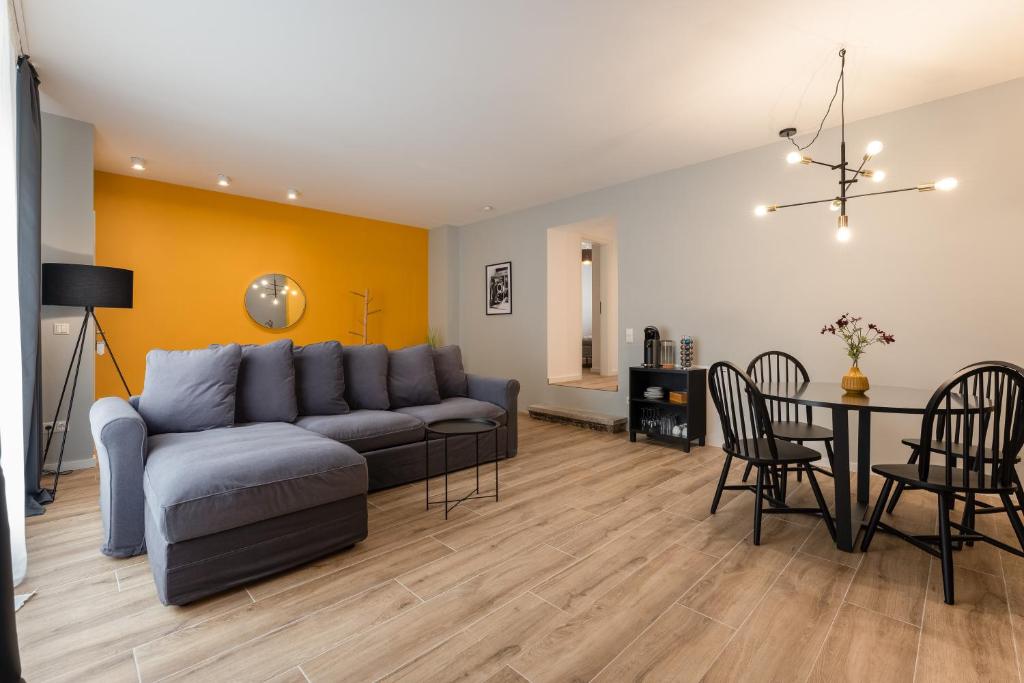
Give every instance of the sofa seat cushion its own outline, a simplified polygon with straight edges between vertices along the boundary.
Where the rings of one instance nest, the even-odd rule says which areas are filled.
[[[300,427],[341,442],[360,452],[367,452],[423,440],[425,432],[423,422],[415,417],[397,412],[380,410],[356,410],[343,415],[324,415],[300,417],[296,423]]]
[[[365,493],[368,485],[366,460],[350,447],[293,425],[284,423],[258,423],[191,433],[168,433],[149,438],[144,480],[145,501],[165,540],[178,542],[232,529]]]
[[[505,410],[495,404],[466,397],[445,398],[439,404],[414,406],[397,409],[396,412],[415,417],[427,424],[440,420],[463,418],[486,418],[495,420],[504,425],[507,417]]]

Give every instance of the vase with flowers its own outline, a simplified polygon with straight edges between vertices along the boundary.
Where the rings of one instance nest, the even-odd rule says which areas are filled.
[[[844,313],[834,322],[823,326],[820,333],[833,335],[841,339],[847,348],[847,354],[852,362],[851,369],[842,377],[841,385],[849,395],[863,395],[870,387],[868,379],[859,368],[859,359],[872,344],[890,345],[896,341],[894,335],[886,332],[873,323],[862,325],[862,317]]]

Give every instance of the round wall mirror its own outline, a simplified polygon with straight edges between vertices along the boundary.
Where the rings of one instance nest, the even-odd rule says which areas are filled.
[[[306,305],[305,295],[299,284],[287,275],[275,273],[261,275],[247,285],[244,302],[246,310],[253,321],[263,327],[273,329],[285,329],[295,324],[302,318]]]

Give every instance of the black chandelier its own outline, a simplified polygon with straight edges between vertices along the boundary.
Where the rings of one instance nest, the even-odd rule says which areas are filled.
[[[866,164],[882,151],[883,144],[876,140],[869,143],[858,166],[854,168],[847,162],[845,128],[845,49],[840,49],[839,54],[841,61],[840,72],[833,95],[816,133],[810,142],[801,148],[793,139],[797,129],[790,127],[779,131],[779,136],[788,139],[795,149],[786,156],[786,161],[791,164],[817,165],[839,172],[839,192],[836,196],[824,199],[786,204],[759,205],[754,209],[755,216],[763,216],[783,208],[828,203],[832,211],[838,211],[836,238],[841,242],[847,242],[851,236],[847,211],[847,202],[857,198],[912,191],[924,192],[937,190],[948,191],[957,187],[957,178],[949,177],[936,181],[903,188],[853,194],[849,193],[851,186],[863,179],[869,178],[876,183],[885,180],[885,171],[865,168]],[[841,135],[840,160],[836,165],[816,160],[805,153],[818,138],[837,96],[840,98]]]

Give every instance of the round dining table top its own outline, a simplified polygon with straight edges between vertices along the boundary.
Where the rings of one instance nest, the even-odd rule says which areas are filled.
[[[875,412],[914,414],[923,414],[934,392],[930,390],[901,387],[872,385],[865,395],[848,395],[839,383],[819,382],[801,382],[779,383],[765,382],[757,384],[765,398],[803,405],[835,409],[865,410]]]

